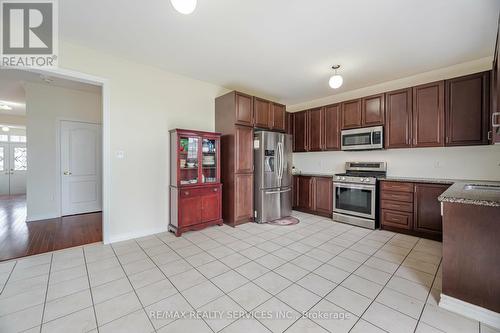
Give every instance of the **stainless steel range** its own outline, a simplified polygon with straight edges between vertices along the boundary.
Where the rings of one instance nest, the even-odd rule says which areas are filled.
[[[373,229],[377,228],[377,216],[376,212],[377,194],[377,177],[386,176],[386,162],[346,162],[346,173],[335,175],[333,183],[334,194],[333,197],[333,220],[358,226]]]

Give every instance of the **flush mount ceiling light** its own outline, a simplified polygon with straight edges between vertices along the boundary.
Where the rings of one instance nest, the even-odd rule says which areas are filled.
[[[10,128],[6,126],[3,126],[2,129],[3,132],[9,132],[10,130]]]
[[[341,87],[343,83],[343,78],[341,75],[337,74],[337,71],[340,67],[340,65],[336,65],[332,66],[332,68],[334,71],[334,75],[330,77],[329,82],[330,87],[334,89],[337,89]]]
[[[192,13],[195,9],[197,5],[197,0],[170,0],[171,3],[174,8],[174,9],[183,14],[187,15]]]
[[[54,80],[50,77],[46,75],[42,75],[44,74],[40,75],[40,79],[43,81],[48,84],[51,84]]]
[[[9,106],[5,104],[0,104],[0,109],[3,110],[12,110],[12,107]]]

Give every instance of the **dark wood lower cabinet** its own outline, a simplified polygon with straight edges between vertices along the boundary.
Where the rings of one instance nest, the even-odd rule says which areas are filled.
[[[328,217],[332,217],[333,203],[333,186],[331,177],[301,176],[294,176],[293,183],[293,209],[312,214]]]
[[[381,184],[380,207],[380,224],[382,229],[393,231],[436,240],[441,240],[442,236],[442,221],[440,204],[438,198],[449,186],[448,184],[414,183],[382,181]]]

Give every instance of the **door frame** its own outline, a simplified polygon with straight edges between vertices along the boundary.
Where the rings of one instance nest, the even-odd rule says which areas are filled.
[[[111,183],[111,147],[110,130],[111,126],[110,107],[110,83],[109,79],[69,70],[58,68],[15,68],[17,69],[39,74],[43,74],[59,78],[100,86],[102,91],[101,105],[102,109],[102,220],[103,244],[110,244],[110,234],[109,232],[111,220],[110,207]],[[60,186],[56,187],[60,192]],[[59,173],[57,179],[60,181]],[[61,202],[58,199],[60,207]]]

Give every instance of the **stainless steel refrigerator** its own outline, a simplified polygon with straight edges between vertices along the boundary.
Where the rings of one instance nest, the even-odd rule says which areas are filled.
[[[292,136],[287,134],[265,131],[257,131],[254,135],[254,206],[254,215],[256,223],[267,223],[285,217],[290,216],[292,211],[292,177],[291,173],[292,165]]]

